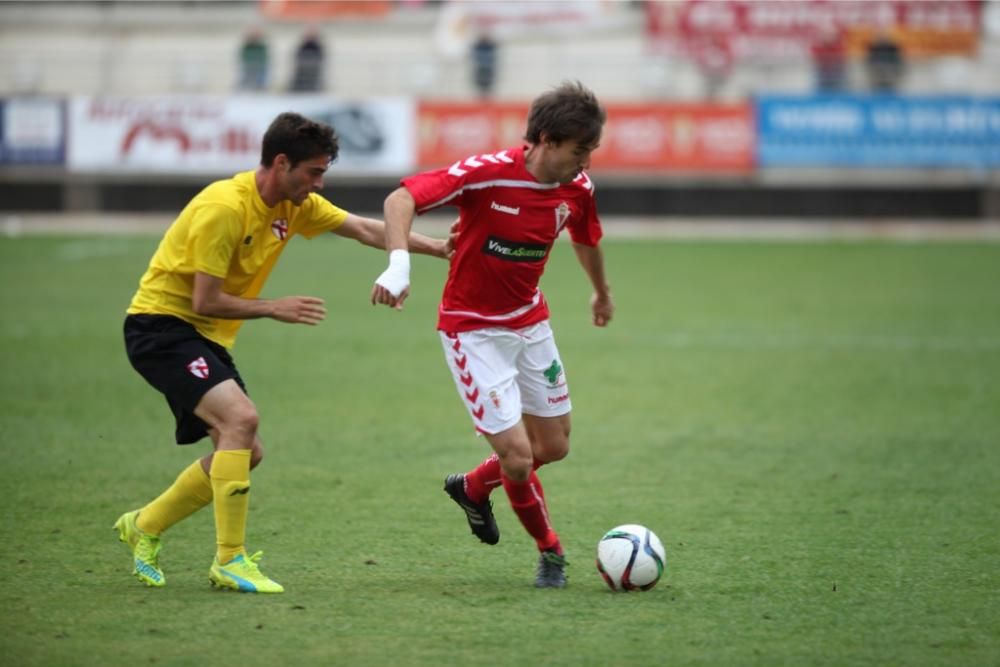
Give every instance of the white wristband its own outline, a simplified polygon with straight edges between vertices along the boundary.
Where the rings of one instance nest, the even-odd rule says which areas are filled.
[[[410,274],[410,258],[408,250],[396,249],[391,251],[389,257],[389,266],[379,277],[376,281],[377,284],[383,287],[392,294],[393,297],[397,297],[409,286]]]

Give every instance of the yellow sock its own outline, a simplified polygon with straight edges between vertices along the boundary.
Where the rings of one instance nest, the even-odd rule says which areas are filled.
[[[215,452],[210,470],[211,485],[214,495],[214,509],[217,539],[217,557],[220,564],[227,563],[244,550],[246,523],[249,501],[250,483],[249,479],[251,450],[219,450]]]
[[[136,526],[145,533],[157,536],[172,526],[210,503],[214,497],[209,477],[202,468],[200,460],[196,461],[182,471],[173,484],[158,497],[142,508],[136,521]]]

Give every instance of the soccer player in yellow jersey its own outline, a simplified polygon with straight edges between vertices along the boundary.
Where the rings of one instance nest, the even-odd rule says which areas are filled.
[[[144,507],[123,514],[113,526],[133,553],[133,573],[149,586],[164,586],[165,576],[159,565],[160,536],[165,530],[210,503],[214,506],[217,549],[208,577],[214,586],[248,592],[280,593],[283,587],[259,571],[259,553],[249,556],[244,549],[251,471],[263,458],[263,447],[257,432],[259,416],[229,352],[243,320],[268,317],[286,323],[316,325],[326,316],[323,299],[309,296],[287,296],[275,299],[258,299],[262,287],[289,239],[297,233],[311,239],[326,230],[376,248],[384,248],[384,222],[361,217],[339,209],[318,194],[327,168],[338,156],[338,142],[334,129],[291,112],[278,115],[263,136],[261,162],[258,168],[209,185],[191,200],[165,234],[128,309],[123,332],[131,365],[154,387],[164,394],[176,419],[176,443],[189,445],[209,435],[215,450],[187,467],[170,487]],[[451,256],[453,240],[437,240],[413,233],[409,246],[420,253],[446,258]]]

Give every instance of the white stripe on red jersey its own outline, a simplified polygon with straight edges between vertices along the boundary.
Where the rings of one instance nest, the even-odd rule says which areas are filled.
[[[544,184],[536,182],[526,181],[496,180],[487,182],[467,184],[450,193],[443,198],[437,201],[417,209],[417,213],[420,214],[446,204],[452,199],[460,195],[466,190],[473,190],[494,187],[523,188],[543,190],[550,190],[559,187],[559,183],[548,184]]]
[[[466,317],[472,317],[491,322],[493,326],[499,325],[504,326],[503,322],[514,320],[526,314],[541,303],[542,296],[540,291],[536,291],[535,296],[530,304],[522,307],[510,312],[496,315],[486,315],[481,313],[470,311],[466,311],[444,310],[442,306],[439,312],[444,316],[451,318]]]

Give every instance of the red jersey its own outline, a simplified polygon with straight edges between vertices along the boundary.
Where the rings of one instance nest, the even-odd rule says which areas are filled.
[[[564,227],[574,242],[596,247],[602,235],[595,204],[593,182],[582,172],[571,184],[541,183],[525,169],[525,147],[517,147],[491,154],[469,157],[448,167],[407,177],[401,181],[414,198],[418,215],[445,205],[457,206],[460,218],[459,235],[439,309],[438,329],[449,333],[496,326],[520,328],[548,319],[549,311],[538,285],[553,244]]]

